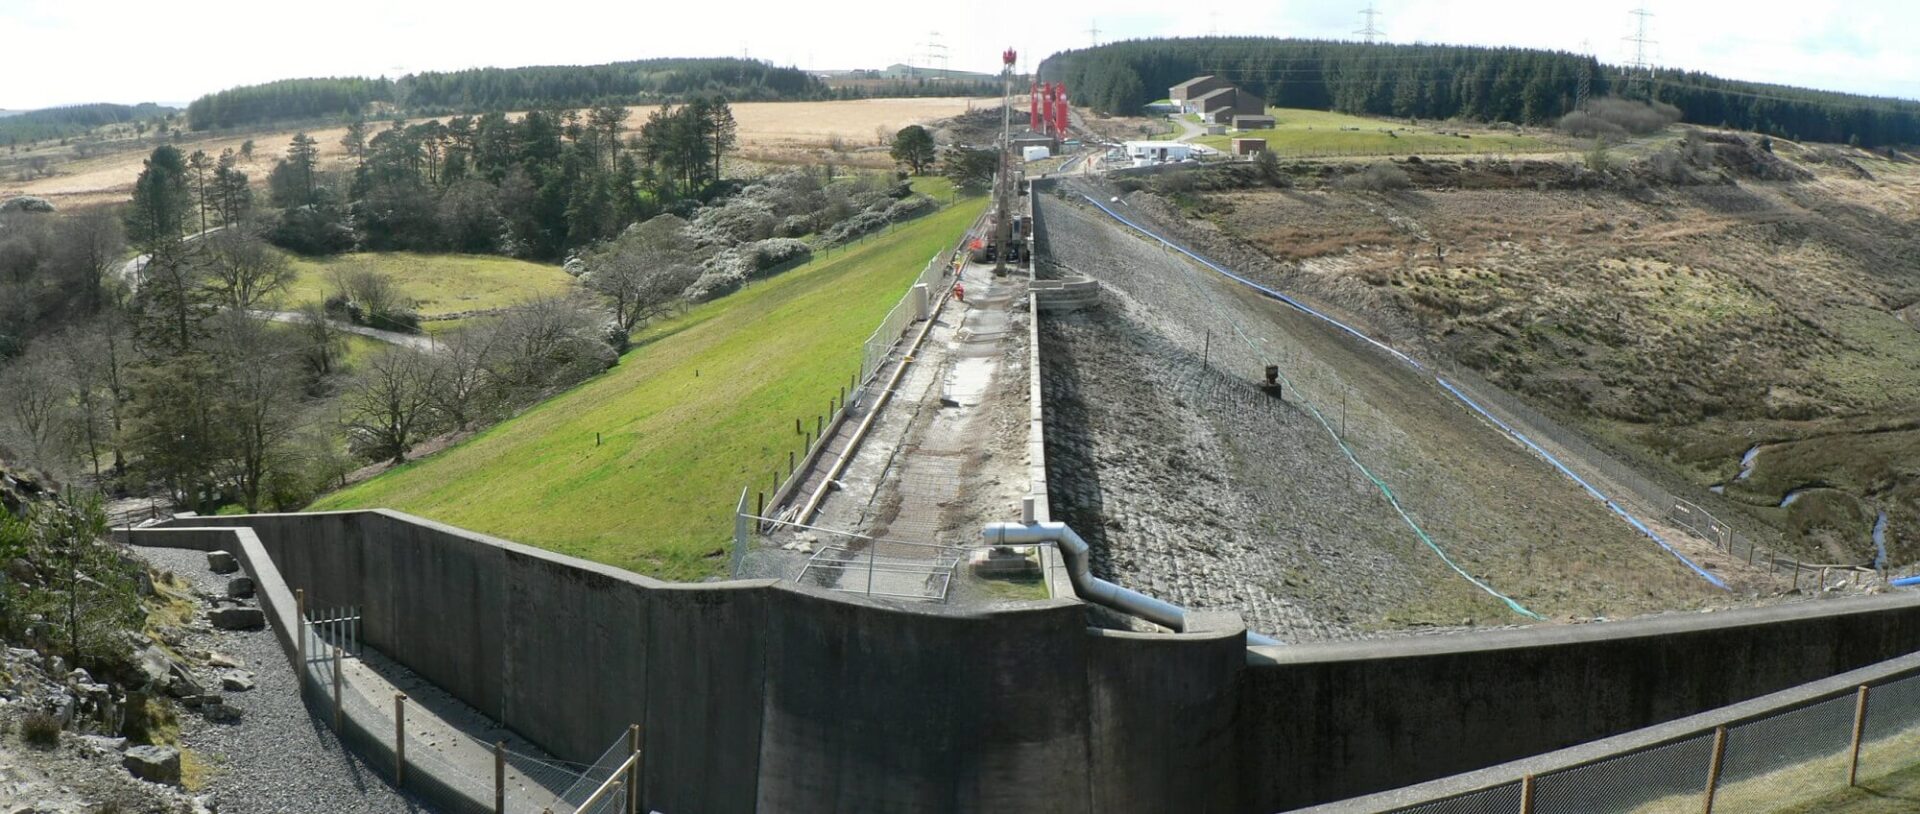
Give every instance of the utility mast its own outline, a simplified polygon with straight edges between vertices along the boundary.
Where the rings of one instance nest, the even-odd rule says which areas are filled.
[[[1593,61],[1590,41],[1583,40],[1580,52],[1583,58],[1578,81],[1575,110],[1585,110],[1591,92],[1592,68]]]
[[[1384,36],[1384,32],[1377,27],[1377,19],[1380,15],[1371,1],[1368,6],[1360,13],[1365,22],[1364,27],[1353,33],[1361,36],[1366,43],[1371,44],[1376,43],[1377,39]]]
[[[1090,27],[1088,30],[1091,46],[1096,47],[1099,45],[1099,38],[1100,30],[1097,25],[1097,19],[1090,21]]]
[[[1652,67],[1647,54],[1648,46],[1658,43],[1648,37],[1648,20],[1654,15],[1643,6],[1630,12],[1636,18],[1635,33],[1625,39],[1634,45],[1632,68],[1635,75],[1646,83],[1649,95],[1651,95]]]

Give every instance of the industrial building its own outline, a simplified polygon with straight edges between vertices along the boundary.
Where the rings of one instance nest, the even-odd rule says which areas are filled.
[[[1132,167],[1147,166],[1154,164],[1183,161],[1191,157],[1193,147],[1189,143],[1174,141],[1128,141],[1123,144],[1127,155],[1132,161]]]
[[[1194,78],[1169,88],[1169,98],[1179,107],[1180,112],[1197,114],[1208,124],[1230,125],[1238,129],[1256,129],[1273,126],[1273,119],[1266,115],[1267,104],[1265,100],[1216,76],[1208,75]],[[1246,119],[1253,126],[1244,126],[1236,122]]]

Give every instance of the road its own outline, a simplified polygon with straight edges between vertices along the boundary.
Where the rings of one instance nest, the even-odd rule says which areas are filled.
[[[408,334],[346,323],[336,320],[328,321],[340,330],[367,337],[390,344],[431,353],[439,349],[438,343],[429,336]],[[250,316],[282,323],[298,323],[306,321],[307,315],[297,312],[256,310],[248,312]]]

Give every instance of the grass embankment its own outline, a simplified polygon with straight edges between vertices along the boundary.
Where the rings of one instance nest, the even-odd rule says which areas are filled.
[[[412,463],[318,501],[313,510],[386,507],[665,578],[687,580],[723,573],[734,504],[743,485],[764,483],[797,444],[792,420],[819,414],[860,362],[861,344],[933,256],[956,242],[985,202],[977,198],[916,221],[881,236],[649,326],[636,335],[637,346],[611,371],[430,459]]]
[[[389,278],[402,293],[416,302],[419,313],[428,319],[453,313],[504,308],[540,297],[562,294],[569,288],[572,279],[559,267],[499,256],[456,254],[422,254],[402,252],[351,253],[322,259],[290,258],[297,277],[282,297],[288,307],[324,300],[336,291],[332,273],[337,269],[366,268]]]
[[[1538,137],[1474,129],[1470,132],[1449,123],[1413,127],[1390,121],[1325,111],[1273,108],[1268,111],[1276,120],[1275,128],[1235,132],[1226,135],[1198,137],[1193,142],[1222,150],[1230,150],[1232,138],[1265,138],[1269,149],[1281,156],[1389,155],[1534,152],[1561,149]]]

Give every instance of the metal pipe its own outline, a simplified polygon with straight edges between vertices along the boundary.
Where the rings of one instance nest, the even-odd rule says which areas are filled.
[[[1052,542],[1056,544],[1066,564],[1070,579],[1081,599],[1148,620],[1176,631],[1185,631],[1187,611],[1183,607],[1132,590],[1094,576],[1090,570],[1090,546],[1065,523],[1055,522],[1024,524],[1000,522],[984,526],[983,535],[991,545],[1014,545]],[[1279,640],[1248,630],[1246,637],[1249,644],[1255,646],[1280,645]]]

